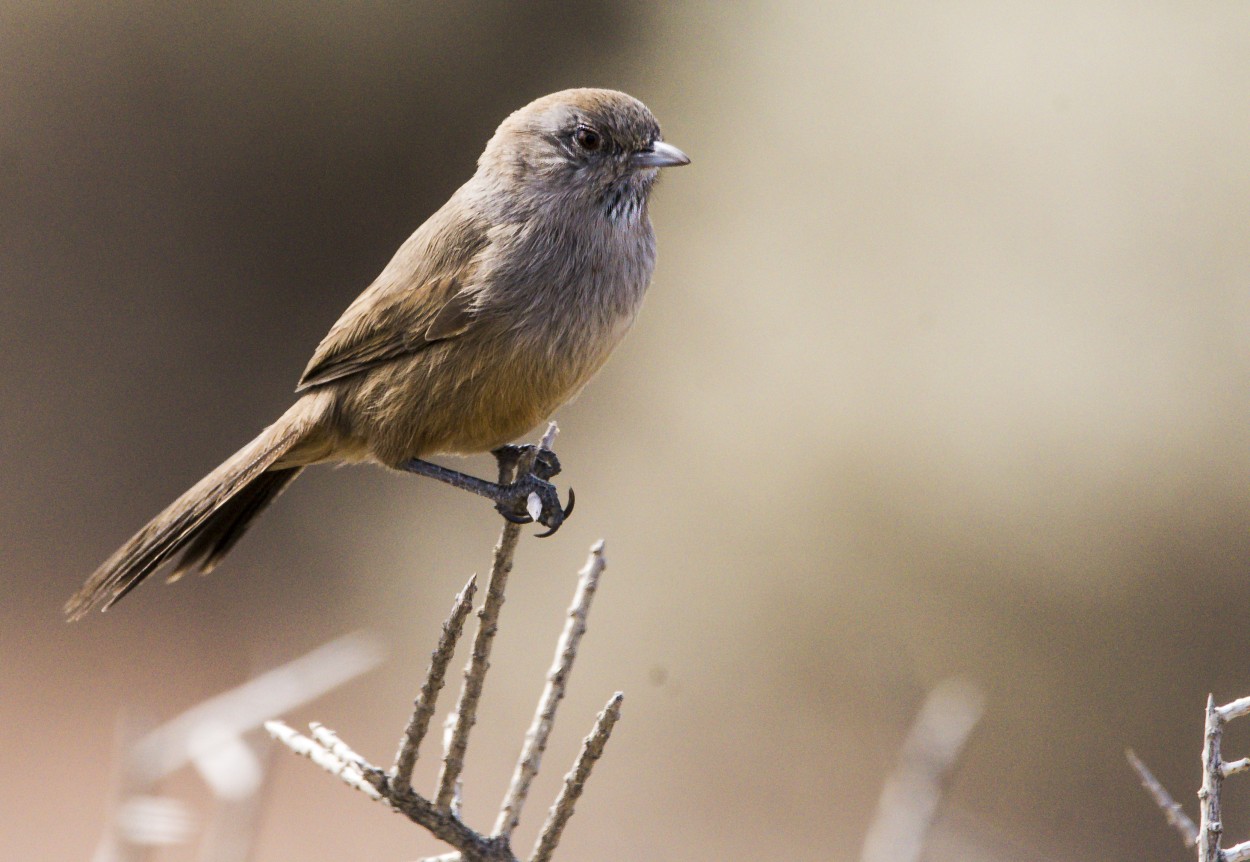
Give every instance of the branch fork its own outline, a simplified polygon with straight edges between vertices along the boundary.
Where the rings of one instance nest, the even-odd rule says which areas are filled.
[[[272,737],[295,753],[305,757],[356,790],[402,814],[454,848],[454,852],[427,858],[426,862],[519,862],[511,847],[511,839],[548,742],[586,624],[589,608],[605,564],[603,541],[595,543],[579,576],[578,584],[546,683],[492,831],[480,832],[462,822],[459,809],[460,777],[483,686],[520,530],[519,525],[506,522],[497,545],[458,702],[449,718],[437,788],[429,798],[412,789],[411,780],[420,745],[426,736],[449,665],[473,603],[477,580],[471,577],[453,602],[390,771],[371,764],[328,728],[314,722],[306,736],[275,720],[264,725]],[[596,721],[546,819],[528,862],[549,862],[593,766],[602,753],[619,715],[623,695],[618,692],[610,699]],[[549,449],[556,430],[552,423],[540,447]],[[517,465],[518,474],[534,467],[524,461]],[[533,461],[533,451],[522,457]]]

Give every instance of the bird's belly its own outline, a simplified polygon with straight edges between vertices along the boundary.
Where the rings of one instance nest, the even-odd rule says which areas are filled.
[[[620,335],[603,332],[593,343],[587,340],[570,350],[567,345],[455,340],[392,363],[388,373],[370,372],[343,393],[351,402],[338,415],[352,418],[351,427],[343,429],[344,434],[382,463],[396,468],[412,458],[440,454],[470,454],[491,450],[517,438],[550,416],[559,406],[575,395],[602,365]]]

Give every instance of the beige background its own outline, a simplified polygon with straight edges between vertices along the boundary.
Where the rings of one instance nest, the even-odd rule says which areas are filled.
[[[297,483],[213,578],[141,589],[111,614],[67,627],[58,607],[94,565],[158,509],[278,414],[317,339],[408,233],[470,173],[479,148],[506,112],[551,89],[588,84],[622,87],[647,101],[694,165],[666,176],[653,207],[662,258],[637,330],[581,399],[560,412],[565,481],[578,489],[578,513],[553,541],[525,541],[466,778],[467,816],[481,824],[497,804],[586,546],[605,535],[611,564],[522,846],[595,712],[613,689],[626,691],[624,719],[567,835],[564,859],[855,859],[886,768],[928,688],[955,673],[983,684],[988,708],[942,806],[931,860],[1186,859],[1122,760],[1132,744],[1192,811],[1203,699],[1250,695],[1250,497],[1250,159],[1250,6],[1244,3],[1025,2],[568,5],[126,3],[0,3],[0,571],[6,591],[0,634],[0,843],[13,858],[84,859],[103,825],[115,716],[124,708],[159,720],[352,628],[372,628],[392,649],[385,667],[287,718],[324,720],[377,759],[390,754],[442,613],[468,573],[485,569],[498,524],[484,503],[424,481],[371,469],[316,470]],[[293,758],[281,757],[263,816],[257,860],[412,859],[440,845]],[[1250,781],[1229,783],[1225,823],[1233,840],[1250,839]],[[170,787],[203,815],[210,800],[190,774]],[[1230,754],[1250,754],[1250,733],[1233,730]]]

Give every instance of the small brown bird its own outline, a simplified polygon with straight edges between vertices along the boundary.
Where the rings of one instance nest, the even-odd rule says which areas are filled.
[[[662,140],[659,125],[645,105],[621,91],[575,88],[546,96],[509,115],[487,144],[474,175],[403,244],[375,281],[351,304],[319,345],[295,389],[301,396],[277,421],[166,508],[99,567],[65,606],[70,619],[78,619],[98,604],[107,609],[165,562],[180,554],[171,579],[190,571],[209,572],[237,542],[252,521],[305,467],[316,463],[375,461],[387,467],[427,475],[488,497],[507,519],[558,528],[566,513],[548,480],[560,469],[552,453],[539,452],[533,472],[505,484],[521,448],[507,445],[576,394],[597,371],[634,321],[652,276],[656,248],[647,203],[660,168],[689,164],[688,156]],[[465,454],[494,451],[502,464],[500,483],[477,479],[421,460],[433,454]],[[541,513],[532,519],[527,504],[541,501]]]

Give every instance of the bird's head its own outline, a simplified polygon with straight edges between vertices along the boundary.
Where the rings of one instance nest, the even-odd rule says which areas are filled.
[[[568,206],[597,208],[611,220],[635,218],[644,211],[646,198],[661,168],[688,164],[690,160],[682,151],[663,141],[658,123],[646,105],[623,92],[601,89],[571,89],[545,96],[516,111],[501,124],[479,160],[479,175],[485,174],[495,188],[522,198],[525,205],[549,206],[564,200]]]

